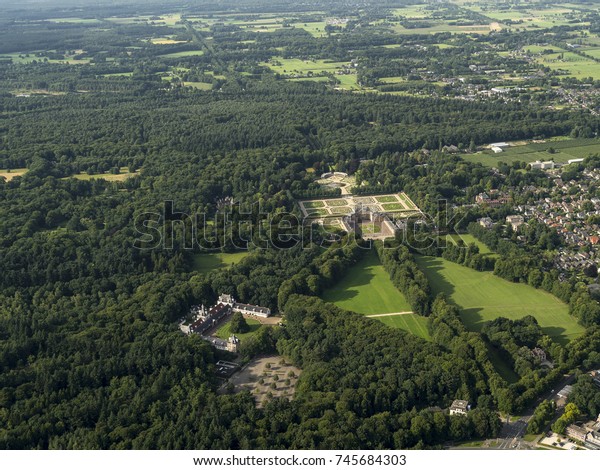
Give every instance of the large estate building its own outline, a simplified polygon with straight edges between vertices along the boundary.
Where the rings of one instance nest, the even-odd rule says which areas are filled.
[[[239,347],[240,340],[233,334],[227,341],[211,336],[204,336],[209,330],[213,330],[226,318],[233,313],[239,312],[243,314],[257,317],[266,318],[272,314],[269,308],[240,303],[236,302],[233,296],[226,294],[221,294],[218,299],[217,303],[208,309],[203,305],[195,305],[191,307],[188,317],[192,319],[189,324],[184,317],[180,322],[179,327],[184,334],[197,334],[202,336],[202,338],[210,342],[215,348],[232,352],[237,352]]]

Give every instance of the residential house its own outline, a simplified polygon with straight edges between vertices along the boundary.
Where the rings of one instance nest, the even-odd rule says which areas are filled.
[[[451,416],[452,415],[466,415],[470,409],[470,406],[468,402],[464,400],[454,400],[451,405],[449,411]]]

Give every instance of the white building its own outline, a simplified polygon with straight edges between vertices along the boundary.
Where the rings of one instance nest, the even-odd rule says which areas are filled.
[[[454,400],[452,404],[449,409],[450,415],[466,415],[470,409],[470,406],[468,402],[464,400]]]
[[[503,149],[499,147],[493,146],[492,145],[491,149],[494,153],[499,154],[497,153],[502,153],[503,151]]]
[[[221,294],[218,301],[220,303],[230,306],[233,312],[239,312],[243,314],[265,318],[269,317],[271,313],[270,309],[265,307],[256,306],[248,304],[244,304],[236,302],[232,295],[225,294]]]
[[[582,163],[584,160],[584,158],[578,158],[576,159],[572,159],[568,160],[568,164],[578,163]]]
[[[533,169],[548,170],[553,169],[557,166],[556,165],[554,161],[547,161],[543,162],[539,160],[536,161],[530,164],[530,168]]]

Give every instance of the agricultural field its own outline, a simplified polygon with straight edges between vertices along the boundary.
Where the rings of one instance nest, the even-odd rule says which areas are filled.
[[[220,269],[231,267],[233,265],[238,263],[251,254],[247,251],[241,251],[243,252],[227,253],[206,253],[193,255],[193,271],[204,274]]]
[[[501,154],[495,154],[488,150],[461,156],[466,160],[473,162],[480,163],[486,166],[495,167],[500,163],[511,164],[518,161],[529,163],[539,160],[543,161],[552,160],[558,163],[567,163],[569,159],[584,158],[593,154],[600,153],[600,140],[596,139],[574,139],[567,138],[559,140],[550,140],[543,142],[512,146],[505,149]],[[546,150],[550,148],[554,149],[556,153],[550,153]]]
[[[322,296],[323,300],[330,302],[343,309],[366,315],[393,313],[411,311],[411,307],[403,296],[390,281],[389,276],[381,264],[375,250],[370,250],[357,264],[350,269],[339,283],[324,292]]]
[[[275,57],[270,61],[261,65],[267,66],[274,72],[279,74],[293,77],[298,75],[307,76],[321,74],[325,72],[330,73],[334,73],[339,70],[342,70],[345,66],[349,67],[351,63],[319,60],[285,59],[281,57]],[[343,78],[340,75],[338,79]]]
[[[435,22],[431,27],[421,28],[407,28],[399,24],[393,26],[393,33],[404,35],[427,34],[449,33],[462,34],[489,34],[493,29],[492,24],[472,25],[465,26],[457,25],[451,25],[443,21]]]
[[[566,8],[562,6],[552,6],[542,7],[536,5],[536,8],[520,9],[514,9],[498,8],[497,4],[490,2],[484,5],[479,5],[472,2],[468,2],[463,5],[464,7],[481,14],[500,24],[504,28],[517,28],[525,30],[547,28],[572,24],[574,10],[571,8]]]
[[[563,76],[583,79],[591,77],[596,80],[600,79],[600,64],[594,60],[589,58],[583,57],[573,52],[566,51],[562,52],[557,52],[550,54],[542,54],[535,57],[536,62],[555,71],[563,72]]]
[[[163,37],[159,38],[155,38],[151,39],[151,43],[157,45],[168,45],[175,44],[186,43],[187,41],[174,40],[174,39],[167,37]]]
[[[489,272],[479,272],[440,258],[418,256],[416,260],[419,266],[426,274],[432,286],[434,293],[445,293],[461,310],[461,317],[467,328],[479,332],[485,323],[499,317],[518,319],[528,315],[535,316],[544,332],[560,343],[564,344],[582,334],[584,330],[568,312],[568,306],[550,294],[524,284],[512,283],[498,277]]]

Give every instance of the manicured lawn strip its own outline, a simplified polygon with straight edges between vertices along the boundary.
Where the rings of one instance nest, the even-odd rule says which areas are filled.
[[[325,206],[325,203],[322,201],[306,201],[301,203],[306,207],[304,208],[321,208]]]
[[[367,315],[411,311],[412,309],[404,297],[391,282],[388,274],[380,263],[379,259],[374,250],[370,250],[358,263],[349,270],[339,283],[324,292],[322,296],[323,300],[333,303],[339,307],[348,310]]]
[[[430,341],[431,339],[427,326],[428,318],[415,314],[406,314],[402,315],[373,318],[374,320],[378,320],[387,325],[394,328],[398,328]]]
[[[398,201],[397,197],[394,195],[390,195],[392,196],[377,196],[375,199],[380,203],[394,203]]]
[[[381,204],[382,208],[386,211],[399,211],[406,210],[403,204],[399,203],[389,203],[385,204]]]

